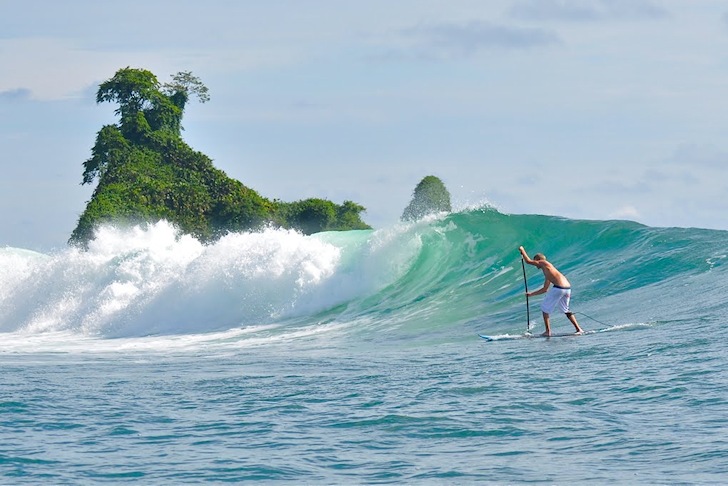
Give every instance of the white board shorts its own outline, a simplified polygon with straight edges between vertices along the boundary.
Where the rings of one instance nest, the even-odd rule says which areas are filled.
[[[541,304],[541,311],[547,314],[551,314],[557,306],[559,310],[564,313],[569,313],[569,307],[571,291],[571,288],[563,288],[555,286],[551,286],[547,292]]]

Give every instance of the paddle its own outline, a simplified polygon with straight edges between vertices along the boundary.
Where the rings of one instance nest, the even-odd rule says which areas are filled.
[[[526,276],[525,263],[523,257],[522,260],[522,267],[523,271],[524,283],[526,295],[526,299],[527,321],[527,331],[525,332],[529,332],[531,328],[530,317],[530,312],[528,292],[527,278]]]

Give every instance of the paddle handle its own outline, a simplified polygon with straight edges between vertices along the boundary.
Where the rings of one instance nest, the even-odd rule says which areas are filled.
[[[528,287],[524,260],[522,257],[522,268],[523,272],[524,284],[526,295],[526,300],[527,322],[527,332],[530,331],[531,326],[530,323],[531,322],[530,317],[530,310],[528,292]]]

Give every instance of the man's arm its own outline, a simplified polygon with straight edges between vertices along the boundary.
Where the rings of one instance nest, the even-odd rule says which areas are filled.
[[[538,267],[538,263],[534,260],[531,259],[526,252],[523,246],[519,246],[519,250],[525,262],[525,263],[536,266]]]
[[[547,278],[544,283],[543,287],[536,291],[530,292],[529,291],[526,295],[530,297],[531,296],[539,295],[545,293],[548,289],[551,283]]]
[[[524,261],[529,264],[535,266],[540,269],[542,269],[541,262],[531,259],[526,252],[523,246],[520,246],[519,249]],[[543,287],[538,290],[531,292],[526,293],[527,296],[533,296],[542,294],[546,293],[551,283],[546,277]]]

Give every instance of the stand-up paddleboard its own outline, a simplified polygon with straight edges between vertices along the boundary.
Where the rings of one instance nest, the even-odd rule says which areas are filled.
[[[615,328],[603,328],[605,329],[591,330],[587,330],[580,334],[577,334],[573,332],[569,333],[552,333],[551,336],[547,336],[540,334],[530,334],[532,333],[516,334],[488,335],[479,334],[479,337],[489,342],[495,341],[508,340],[525,339],[542,338],[547,339],[551,338],[574,337],[578,337],[613,330]]]

